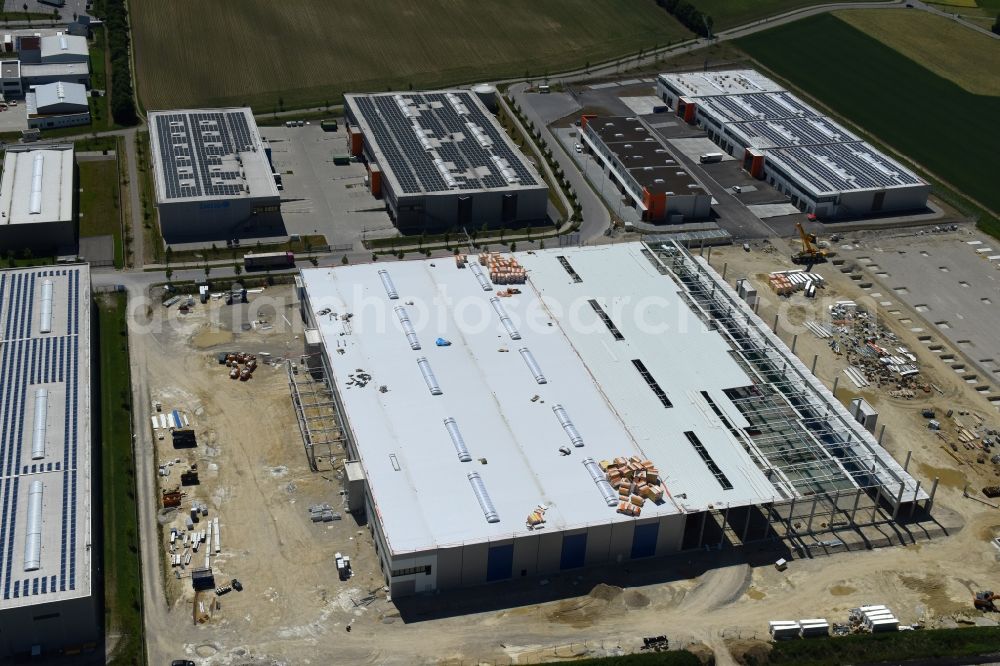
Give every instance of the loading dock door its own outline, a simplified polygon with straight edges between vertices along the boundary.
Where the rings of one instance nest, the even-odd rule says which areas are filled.
[[[654,556],[658,534],[659,523],[648,523],[650,524],[636,525],[633,536],[633,541],[631,555],[632,559]]]
[[[581,534],[567,535],[563,537],[560,565],[561,570],[584,567],[586,550],[587,536],[586,532]]]
[[[487,582],[509,579],[512,575],[513,551],[513,544],[490,547],[488,553],[487,571],[486,578]]]

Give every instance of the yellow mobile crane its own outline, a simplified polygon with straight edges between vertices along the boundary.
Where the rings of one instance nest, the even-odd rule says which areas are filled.
[[[795,225],[800,237],[802,245],[802,250],[791,257],[793,263],[803,265],[809,266],[820,263],[824,263],[835,254],[819,248],[815,245],[816,241],[816,236],[806,232],[801,224],[797,222]]]

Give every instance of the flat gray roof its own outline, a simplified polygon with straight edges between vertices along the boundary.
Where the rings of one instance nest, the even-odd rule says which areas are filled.
[[[547,529],[558,530],[631,519],[609,508],[582,461],[637,455],[658,465],[668,494],[663,505],[645,504],[642,517],[705,510],[709,505],[762,503],[779,498],[778,492],[751,459],[741,442],[719,423],[702,391],[739,427],[749,425],[723,391],[753,383],[732,357],[726,340],[704,326],[671,279],[659,273],[636,242],[617,245],[514,253],[530,277],[517,296],[497,300],[521,337],[512,340],[490,300],[501,286],[485,292],[471,267],[458,269],[453,261],[431,260],[302,270],[311,309],[354,314],[347,324],[340,316],[317,316],[331,371],[390,548],[395,554],[527,534],[525,519],[538,504],[547,505]],[[478,472],[499,515],[499,522],[487,522],[468,479],[469,472]],[[472,460],[461,462],[443,420],[455,418]],[[573,447],[553,408],[562,405],[584,442],[583,447]],[[403,306],[421,349],[413,349],[399,322],[396,307]],[[433,396],[417,363],[425,358],[442,392]],[[546,381],[540,385],[520,350],[527,348]],[[399,299],[389,299],[379,273],[384,270],[398,290]],[[686,432],[695,433],[711,463],[693,445]],[[359,371],[372,375],[365,387],[352,381]],[[603,320],[599,310],[606,314],[618,335]],[[561,455],[560,446],[570,446],[571,455]],[[437,347],[437,337],[452,343]]]
[[[0,271],[0,609],[52,602],[91,595],[91,448],[90,285],[89,266],[77,265]]]
[[[51,63],[37,64],[21,63],[21,74],[22,78],[28,79],[36,77],[53,76],[74,76],[89,75],[89,62],[72,62],[68,63]]]
[[[3,172],[0,176],[0,226],[56,222],[68,222],[73,219],[74,175],[74,148],[72,144],[46,146],[9,148],[4,156]]]
[[[670,73],[660,74],[659,78],[662,83],[681,95],[693,98],[720,95],[729,95],[778,91],[783,89],[780,85],[753,69],[714,71],[683,73]]]
[[[237,108],[154,111],[149,114],[151,149],[157,204],[179,201],[208,201],[245,198],[280,198],[270,164],[251,108]]]
[[[474,93],[456,89],[436,91],[345,95],[345,102],[385,177],[390,179],[397,194],[428,194],[546,187],[535,169],[524,157]]]

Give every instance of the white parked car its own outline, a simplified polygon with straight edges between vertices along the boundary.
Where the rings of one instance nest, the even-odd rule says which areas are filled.
[[[582,153],[582,145],[578,143],[574,146],[576,153]]]

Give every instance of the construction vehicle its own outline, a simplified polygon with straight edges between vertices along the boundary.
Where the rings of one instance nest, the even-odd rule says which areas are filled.
[[[802,245],[802,250],[791,257],[793,263],[800,265],[805,265],[810,266],[821,263],[825,263],[834,253],[819,248],[815,245],[817,237],[813,234],[808,234],[800,223],[796,222],[795,226],[799,234]]]
[[[995,594],[991,591],[980,591],[975,594],[974,601],[974,606],[977,610],[988,611],[996,611],[995,601],[1000,601],[1000,595]]]

